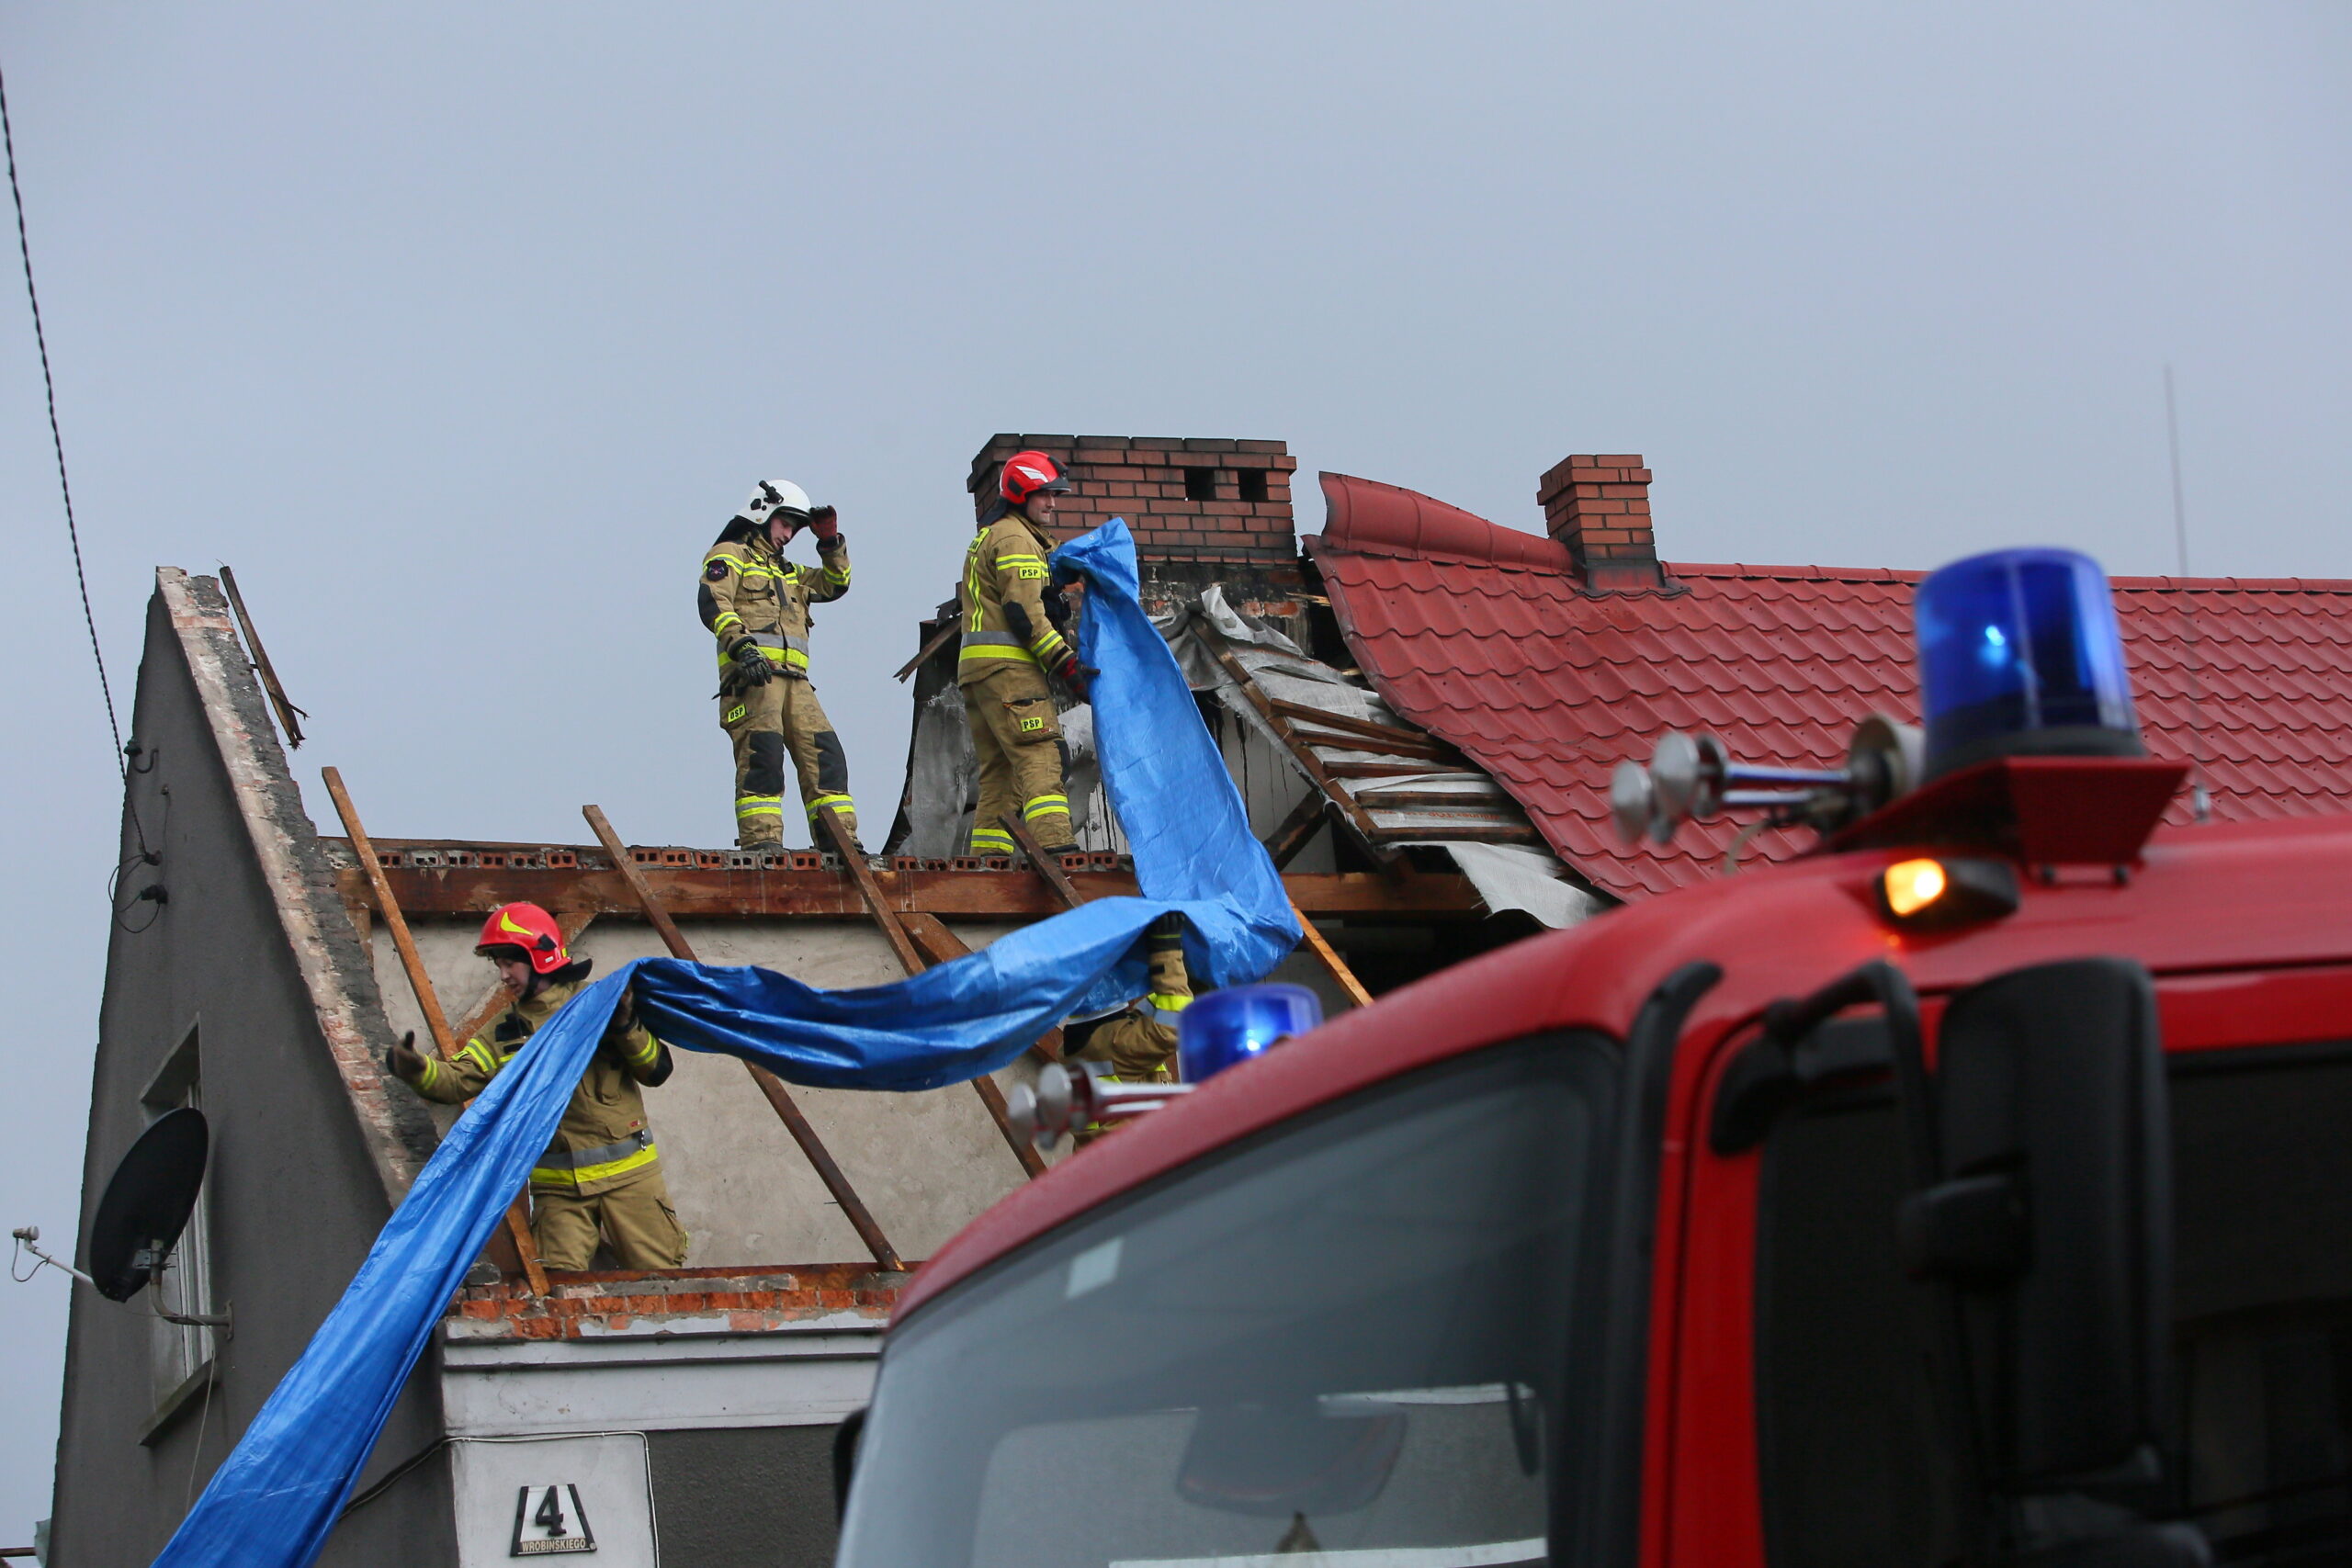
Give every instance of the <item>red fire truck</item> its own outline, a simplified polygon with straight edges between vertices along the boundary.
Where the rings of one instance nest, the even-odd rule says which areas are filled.
[[[1924,750],[1885,725],[1837,779],[1758,778],[1702,742],[1674,747],[1619,797],[1637,831],[1743,803],[1823,828],[1817,853],[1623,908],[1455,967],[1217,1075],[1000,1203],[936,1256],[904,1296],[866,1416],[844,1430],[842,1568],[1140,1568],[1763,1565],[2323,1563],[2352,1559],[2352,818],[2158,828],[2187,770],[2142,754],[2105,582],[2082,557],[2013,551],[1946,568],[1919,591]]]

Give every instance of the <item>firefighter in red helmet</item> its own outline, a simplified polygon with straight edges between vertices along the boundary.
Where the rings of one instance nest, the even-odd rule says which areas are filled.
[[[961,637],[957,678],[978,761],[978,801],[968,839],[969,854],[1011,855],[1016,847],[1003,818],[1017,812],[1042,849],[1052,852],[1075,848],[1067,792],[1068,752],[1046,674],[1057,675],[1081,700],[1087,693],[1076,653],[1059,628],[1067,617],[1045,561],[1055,542],[1047,531],[1057,497],[1071,489],[1063,468],[1044,452],[1024,449],[1006,459],[1000,473],[997,500],[982,514],[958,590]]]
[[[632,998],[625,993],[547,1148],[529,1175],[533,1237],[541,1260],[548,1269],[579,1270],[590,1268],[600,1238],[623,1269],[684,1267],[689,1241],[672,1207],[644,1111],[640,1086],[659,1086],[673,1070],[670,1052],[636,1021]],[[389,1052],[390,1069],[426,1099],[458,1104],[478,1095],[538,1028],[581,989],[593,961],[571,956],[562,930],[548,913],[532,903],[509,903],[490,914],[474,952],[492,962],[514,1003],[487,1031],[444,1061],[417,1053],[411,1034]]]

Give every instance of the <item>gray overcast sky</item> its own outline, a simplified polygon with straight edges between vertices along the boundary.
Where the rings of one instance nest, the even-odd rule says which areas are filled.
[[[1284,437],[1303,462],[1415,486],[1501,522],[1539,528],[1535,476],[1568,451],[1645,452],[1668,558],[1920,566],[2007,542],[2075,544],[2122,573],[2172,570],[2160,366],[2179,367],[2196,570],[2351,578],[2352,9],[2336,3],[1415,6],[1341,3],[1173,6],[29,5],[0,6],[0,43],[96,611],[125,721],[153,567],[233,565],[315,740],[295,758],[316,819],[333,827],[316,769],[338,763],[377,833],[578,841],[590,799],[635,840],[719,844],[732,832],[708,646],[690,606],[698,553],[757,477],[792,477],[841,507],[858,565],[854,596],[819,622],[816,673],[877,838],[899,785],[913,620],[953,587],[969,455],[994,430]],[[0,942],[16,1033],[0,1217],[71,1245],[119,797],[67,556],[29,325],[0,284],[0,486],[8,768]],[[0,1545],[46,1512],[63,1326],[61,1279],[0,1291]]]

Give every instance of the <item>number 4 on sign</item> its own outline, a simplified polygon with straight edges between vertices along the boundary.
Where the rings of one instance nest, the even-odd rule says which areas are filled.
[[[520,1487],[511,1557],[519,1557],[596,1551],[594,1537],[582,1507],[576,1484]]]

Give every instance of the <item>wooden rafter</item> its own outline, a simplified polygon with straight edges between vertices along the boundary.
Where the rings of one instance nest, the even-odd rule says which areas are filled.
[[[825,810],[815,815],[818,830],[831,839],[846,874],[854,882],[870,916],[885,936],[906,975],[922,973],[930,962],[916,945],[900,917],[887,902],[864,855],[837,814]],[[968,1080],[1014,1155],[1031,1179],[1043,1175],[1046,1167],[1031,1142],[1015,1133],[1003,1095],[987,1073]],[[938,935],[954,940],[943,925]]]
[[[439,1057],[448,1059],[459,1049],[399,904],[336,767],[322,769],[322,778],[376,895],[376,907],[389,930]],[[503,1223],[533,1295],[546,1297],[549,1287],[529,1225],[522,1195],[511,1201]]]
[[[882,1269],[903,1270],[902,1261],[780,1078],[747,1060],[743,1066]],[[599,807],[584,806],[582,813],[620,871],[639,908],[673,956],[694,962],[694,952],[627,851]]]

